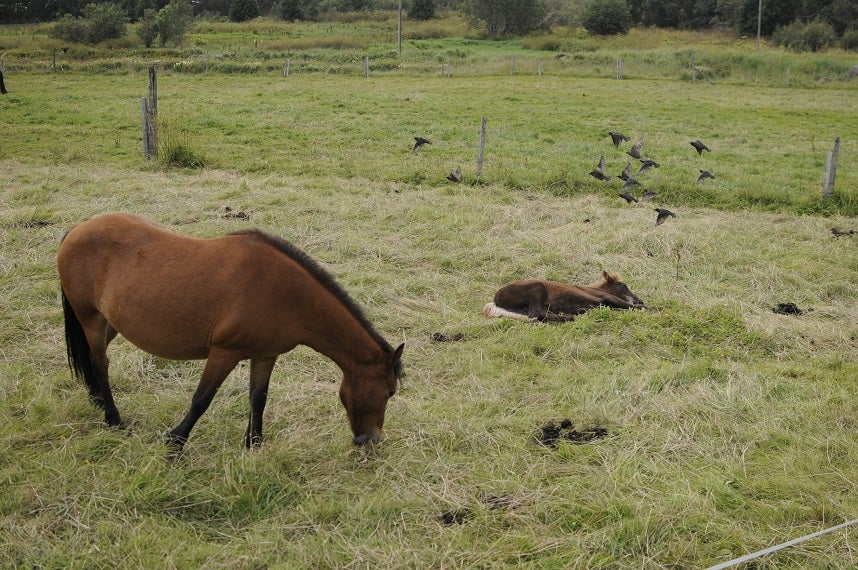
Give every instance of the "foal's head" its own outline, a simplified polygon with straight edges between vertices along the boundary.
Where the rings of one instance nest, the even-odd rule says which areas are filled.
[[[380,363],[361,368],[360,372],[346,372],[339,393],[341,401],[346,409],[350,425],[354,435],[353,442],[357,445],[363,445],[369,442],[375,443],[379,441],[383,427],[385,412],[388,400],[395,394],[402,376],[401,355],[405,344],[401,344],[397,349],[384,355]]]
[[[640,308],[645,308],[645,303],[629,289],[626,284],[619,280],[619,275],[615,273],[610,273],[603,270],[603,279],[591,286],[600,289],[633,305]]]

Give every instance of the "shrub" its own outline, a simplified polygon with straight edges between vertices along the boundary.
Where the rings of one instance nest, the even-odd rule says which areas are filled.
[[[412,4],[408,12],[409,17],[416,20],[428,20],[435,17],[435,7],[434,0],[412,0]]]
[[[582,16],[582,25],[588,32],[599,35],[609,35],[626,34],[631,28],[631,15],[625,0],[593,0],[585,9]]]
[[[843,33],[840,42],[841,47],[846,50],[858,51],[858,30],[848,30]]]
[[[796,51],[820,51],[834,44],[836,37],[833,27],[823,21],[814,21],[806,24],[796,21],[788,25],[779,27],[772,35],[772,40],[778,45]]]
[[[110,39],[122,37],[126,32],[127,15],[120,5],[113,3],[104,3],[102,4],[88,4],[83,8],[81,17],[77,17],[67,14],[59,19],[51,31],[52,36],[62,40],[74,42],[95,44]]]
[[[54,37],[69,42],[84,43],[87,41],[88,27],[86,23],[83,19],[74,17],[68,14],[66,14],[57,21],[51,30],[50,34]]]
[[[156,24],[162,48],[168,41],[172,41],[177,45],[181,45],[185,34],[193,23],[193,8],[188,0],[172,0],[170,3],[159,11],[156,18]]]
[[[259,8],[257,0],[232,0],[229,11],[229,20],[235,22],[244,22],[255,18],[259,16]]]
[[[157,37],[159,33],[157,21],[157,12],[152,9],[145,9],[138,28],[137,30],[137,34],[144,43],[144,44],[148,49]]]

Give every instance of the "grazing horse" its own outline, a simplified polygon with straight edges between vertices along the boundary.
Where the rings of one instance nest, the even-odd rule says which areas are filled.
[[[503,287],[496,292],[494,301],[484,305],[483,314],[487,317],[505,317],[530,321],[572,321],[575,316],[595,307],[602,306],[621,309],[646,308],[643,302],[620,280],[618,275],[603,271],[601,280],[586,286],[579,286],[550,281],[536,280],[517,281]]]
[[[261,444],[263,415],[271,374],[277,357],[302,343],[331,359],[344,371],[339,396],[346,410],[355,445],[379,441],[388,399],[394,395],[401,377],[403,344],[394,350],[373,327],[341,286],[307,254],[283,239],[252,229],[213,239],[197,239],[172,233],[143,217],[129,214],[108,214],[72,226],[63,239],[57,259],[62,292],[68,360],[73,373],[85,382],[92,400],[104,410],[107,425],[123,426],[108,383],[107,345],[119,334],[146,352],[166,359],[206,359],[205,368],[185,418],[167,436],[169,446],[181,450],[198,418],[205,412],[223,381],[241,360],[250,359],[250,415],[244,441],[247,447]]]

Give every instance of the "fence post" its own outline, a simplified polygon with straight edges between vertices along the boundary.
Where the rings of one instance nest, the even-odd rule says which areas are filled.
[[[365,56],[364,59],[364,65],[365,77],[369,77],[370,72],[369,63],[369,56]]]
[[[618,81],[623,79],[624,65],[624,60],[622,59],[618,59],[617,62],[617,77]]]
[[[511,74],[515,75],[515,62],[516,64],[515,56],[512,56],[511,65]]]
[[[537,68],[538,76],[541,76],[542,74],[542,66],[541,59],[538,55],[537,57]]]
[[[786,87],[789,87],[790,85],[790,70],[788,67],[786,70]]]
[[[291,62],[290,58],[287,58],[285,62],[283,71],[284,77],[288,77],[290,73],[290,70]]]
[[[823,194],[823,199],[833,199],[836,171],[839,157],[840,141],[839,135],[835,140],[834,146],[827,156],[825,173],[824,177]]]
[[[479,147],[478,151],[477,168],[477,177],[481,176],[482,172],[483,162],[483,158],[485,142],[486,126],[486,118],[482,116],[480,131]]]
[[[155,65],[149,65],[149,98],[141,97],[142,137],[144,149],[144,154],[147,159],[157,155],[157,74]]]

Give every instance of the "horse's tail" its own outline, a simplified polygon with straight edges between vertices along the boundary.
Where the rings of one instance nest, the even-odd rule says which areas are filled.
[[[69,366],[75,377],[84,381],[93,401],[100,405],[102,401],[101,389],[91,361],[91,350],[82,325],[69,302],[64,290],[61,289],[64,315],[67,356]]]
[[[483,309],[483,316],[490,318],[500,318],[504,317],[514,319],[532,322],[536,320],[528,315],[511,311],[497,306],[494,302],[488,302]]]

